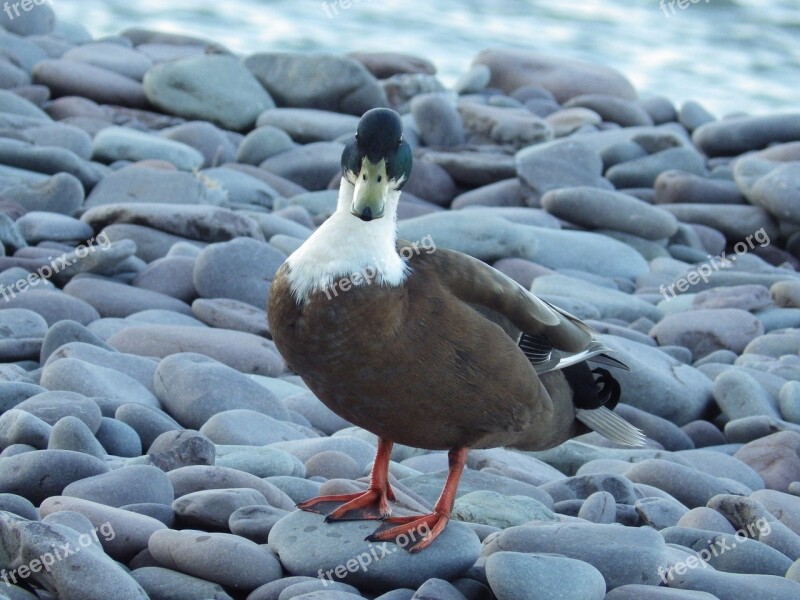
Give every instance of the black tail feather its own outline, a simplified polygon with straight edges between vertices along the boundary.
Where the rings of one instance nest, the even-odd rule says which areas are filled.
[[[591,371],[596,375],[595,384],[602,386],[598,393],[598,397],[601,401],[601,405],[611,410],[615,408],[619,401],[621,394],[621,387],[619,383],[608,370],[600,368],[596,368]]]
[[[576,408],[591,410],[604,406],[610,410],[614,409],[619,401],[621,393],[621,387],[608,370],[600,368],[590,369],[585,362],[565,368],[562,370],[573,392],[573,403]]]

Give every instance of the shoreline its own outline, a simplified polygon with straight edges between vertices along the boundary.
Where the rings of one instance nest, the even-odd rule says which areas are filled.
[[[784,58],[800,51],[791,26],[795,9],[782,0],[756,7],[755,0],[742,0],[692,4],[673,17],[665,17],[657,2],[632,5],[621,0],[613,0],[593,6],[573,0],[555,4],[518,0],[465,5],[454,0],[445,0],[435,6],[390,0],[356,3],[333,19],[327,19],[320,3],[293,3],[281,0],[258,6],[248,0],[236,0],[224,6],[202,0],[186,12],[180,4],[169,12],[172,30],[214,39],[242,55],[265,50],[342,52],[392,50],[425,56],[434,63],[448,86],[468,67],[469,58],[484,48],[501,43],[510,47],[550,52],[555,55],[609,65],[627,74],[643,94],[665,94],[678,104],[690,99],[700,100],[719,117],[742,110],[755,114],[791,110],[797,105],[792,84],[798,74]],[[158,28],[165,26],[148,8],[132,6],[121,13],[91,0],[85,5],[55,5],[59,16],[85,24],[96,36],[114,35],[126,27],[139,26]],[[393,35],[389,44],[381,37],[374,23],[394,22]],[[754,90],[752,82],[764,82]],[[535,30],[536,37],[525,34]]]

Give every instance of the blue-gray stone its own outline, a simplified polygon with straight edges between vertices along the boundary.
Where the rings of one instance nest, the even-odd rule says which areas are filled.
[[[271,133],[273,143],[282,138],[274,135],[269,129],[275,128],[284,132],[295,142],[303,144],[321,141],[334,141],[345,134],[354,134],[358,126],[359,119],[355,116],[342,114],[337,112],[303,108],[275,108],[264,112],[257,119],[257,125],[259,129],[267,127],[267,132]],[[284,142],[282,146],[286,149],[295,146]],[[249,164],[259,164],[253,162]]]
[[[104,42],[94,42],[80,45],[72,48],[65,53],[62,58],[88,63],[109,70],[138,81],[142,80],[145,74],[153,65],[153,61],[141,52],[118,43]]]
[[[56,390],[76,392],[88,397],[96,396],[114,399],[122,402],[142,404],[156,408],[160,406],[158,400],[150,391],[137,381],[126,375],[110,368],[102,367],[74,358],[64,358],[52,362],[43,369],[41,380],[42,385],[52,391]]]
[[[176,354],[162,360],[156,372],[156,392],[165,406],[176,419],[186,427],[199,429],[214,415],[225,410],[240,409],[254,410],[280,420],[288,420],[288,414],[286,410],[271,393],[236,370],[204,356],[196,354]],[[220,398],[227,398],[225,402],[220,403]]]
[[[109,468],[103,461],[87,454],[65,450],[51,450],[47,449],[26,452],[0,460],[0,492],[14,493],[27,499],[35,504],[39,504],[45,499],[60,494],[64,488],[72,482],[103,473],[108,472]]]
[[[484,524],[504,529],[516,525],[521,525],[530,521],[555,521],[556,517],[552,510],[537,500],[526,496],[508,496],[489,490],[480,490],[463,495],[456,500],[452,513],[452,518],[464,522]]]
[[[693,132],[692,138],[699,148],[709,156],[736,156],[751,150],[757,150],[776,142],[791,142],[800,139],[800,113],[755,116],[743,116],[711,122],[701,126]]]
[[[95,160],[111,163],[117,161],[126,160],[134,162],[145,160],[162,160],[170,163],[180,170],[191,171],[200,168],[204,162],[204,158],[200,152],[188,145],[129,128],[125,127],[109,127],[104,129],[95,136],[93,143],[93,156]]]
[[[167,475],[172,483],[176,498],[201,490],[237,488],[251,488],[261,493],[271,506],[287,510],[294,508],[295,503],[284,493],[274,485],[265,480],[249,474],[225,467],[198,465],[194,465],[180,468],[170,471]]]
[[[216,167],[202,171],[200,175],[226,191],[229,204],[234,207],[242,207],[247,208],[250,204],[255,208],[261,207],[272,208],[274,200],[281,195],[271,186],[265,182],[247,173],[228,167]]]
[[[473,492],[490,490],[508,496],[523,496],[534,499],[548,508],[552,508],[552,499],[548,493],[536,486],[507,477],[471,470],[464,470],[456,496],[458,498]],[[437,499],[443,487],[447,474],[447,470],[433,473],[404,478],[400,481],[409,489],[433,504]]]
[[[201,490],[184,495],[175,499],[172,503],[172,508],[183,524],[190,527],[195,527],[202,530],[227,530],[230,518],[236,510],[248,507],[269,507],[266,498],[257,490],[246,488],[230,488],[226,489]]]
[[[605,596],[605,600],[720,600],[718,597],[709,593],[700,591],[676,589],[636,584],[629,584],[615,589],[611,591]]]
[[[51,514],[65,511],[76,512],[86,517],[98,530],[98,540],[108,555],[115,559],[126,563],[137,554],[146,548],[148,539],[157,531],[166,529],[165,525],[156,519],[129,511],[78,498],[54,495],[43,501],[40,507],[40,513],[45,517]]]
[[[667,563],[667,548],[661,535],[653,529],[624,527],[613,524],[561,523],[538,525],[534,527],[525,526],[513,527],[492,535],[484,542],[482,553],[487,559],[497,552],[542,553],[560,554],[568,558],[588,563],[601,573],[609,590],[629,583],[644,583],[656,586],[660,581],[658,569]]]
[[[162,566],[213,582],[240,593],[250,592],[260,586],[280,578],[282,574],[281,564],[268,548],[262,547],[246,539],[230,534],[189,531],[164,530],[154,532],[149,540],[148,549],[157,562]]]
[[[632,234],[650,240],[657,240],[670,237],[678,231],[678,221],[674,216],[630,195],[615,191],[601,190],[589,187],[570,187],[549,191],[542,196],[541,204],[549,213],[573,223],[595,229],[605,228]]]
[[[454,99],[443,93],[429,93],[416,96],[411,101],[410,108],[421,137],[425,145],[434,147],[451,146],[456,146],[464,143],[465,139],[464,125],[462,122],[462,118],[454,105]]]
[[[246,238],[239,238],[228,242],[213,244],[207,247],[196,260],[194,270],[194,285],[201,297],[208,298],[228,298],[245,302],[263,309],[268,294],[270,282],[285,259],[286,255],[268,243]]]
[[[131,427],[140,437],[143,449],[148,449],[155,439],[163,433],[168,431],[181,430],[182,426],[170,416],[156,407],[134,403],[123,403],[112,412],[115,419]]]
[[[696,568],[688,570],[685,574],[677,575],[667,583],[672,588],[707,592],[723,600],[750,600],[754,598],[768,598],[772,600],[795,600],[800,593],[800,583],[778,576],[770,575],[726,573],[721,571],[713,571],[709,569]]]
[[[129,203],[197,204],[220,205],[227,201],[224,192],[211,186],[193,174],[135,165],[111,173],[93,189],[86,200],[85,207],[90,208],[118,203],[123,198]]]
[[[271,530],[278,521],[290,512],[285,510],[266,505],[250,505],[237,508],[229,517],[227,524],[231,532],[260,544],[266,544]]]
[[[45,211],[69,215],[75,214],[83,201],[85,193],[81,182],[74,176],[67,173],[58,173],[50,177],[44,177],[38,181],[21,181],[3,190],[3,197],[18,203],[30,211]]]
[[[519,151],[515,158],[518,176],[533,193],[537,199],[550,190],[567,187],[586,186],[608,190],[614,189],[611,183],[602,176],[603,164],[599,155],[587,146],[573,140],[559,140],[532,146]]]
[[[152,466],[144,465],[132,465],[74,482],[64,488],[62,495],[83,499],[114,507],[121,507],[128,504],[151,503],[170,505],[174,498],[174,492],[170,481],[163,471]]]
[[[669,493],[689,508],[703,506],[713,497],[719,494],[735,494],[748,495],[752,490],[746,486],[735,481],[706,474],[689,467],[665,460],[657,459],[650,459],[636,463],[626,471],[625,475],[632,481],[652,485]]]
[[[296,511],[281,519],[272,529],[269,536],[269,544],[279,555],[284,568],[292,575],[318,576],[321,568],[324,578],[343,581],[362,590],[382,591],[403,587],[416,588],[432,577],[450,580],[469,569],[478,558],[480,547],[477,536],[466,526],[452,520],[442,533],[424,552],[412,554],[392,543],[369,543],[364,538],[375,531],[375,522],[354,521],[325,524],[323,515],[301,511]],[[368,566],[360,567],[359,559]]]
[[[148,449],[147,462],[166,472],[186,466],[199,465],[211,465],[215,464],[216,447],[208,438],[199,432],[192,430],[177,431],[173,430],[164,432],[155,439]]]
[[[746,573],[783,576],[793,561],[777,550],[747,536],[747,531],[736,535],[679,527],[670,527],[660,531],[667,543],[678,544],[698,554],[700,559],[718,571],[733,573]],[[672,578],[673,574],[669,573],[668,578]]]
[[[495,596],[500,600],[535,600],[541,598],[562,598],[566,600],[602,600],[605,596],[606,583],[601,573],[592,565],[580,560],[548,554],[498,551],[491,554],[487,557],[485,565],[487,579]]]
[[[39,569],[30,575],[42,588],[52,590],[59,598],[80,598],[84,600],[101,600],[109,597],[109,590],[113,590],[115,600],[147,600],[148,595],[124,569],[93,544],[81,544],[80,534],[67,527],[26,520],[5,512],[0,512],[0,529],[3,533],[3,550],[0,559],[6,565],[33,565],[33,561],[39,561]],[[69,557],[70,560],[54,560],[50,568],[42,569],[41,562],[44,555],[53,555],[53,548],[81,549]],[[27,598],[9,589],[2,590],[13,600]]]
[[[48,423],[25,411],[14,408],[0,415],[0,445],[4,448],[16,444],[24,444],[39,449],[47,448],[52,432],[52,428]]]
[[[330,110],[359,116],[370,109],[388,105],[385,92],[373,75],[359,62],[349,57],[327,54],[276,53],[254,53],[243,62],[273,97],[279,106]]]
[[[121,421],[107,417],[102,417],[101,423],[95,434],[97,440],[101,443],[107,454],[122,457],[136,457],[141,456],[143,451],[141,439],[134,429]]]
[[[305,469],[302,462],[295,457],[278,449],[267,447],[237,446],[216,445],[216,459],[214,464],[246,472],[263,478],[277,476],[305,475]]]
[[[65,416],[53,425],[47,447],[49,449],[69,450],[88,454],[104,460],[106,456],[105,450],[83,421],[73,416]]]
[[[657,178],[662,172],[675,169],[704,176],[707,172],[702,155],[692,149],[682,147],[668,149],[612,167],[606,174],[609,180],[618,188],[653,187]]]
[[[296,145],[286,132],[273,126],[263,125],[248,134],[241,143],[237,152],[236,161],[242,163],[257,166],[269,158],[286,151],[293,149]]]
[[[152,103],[168,113],[190,119],[207,120],[227,129],[242,130],[250,128],[262,112],[275,106],[272,98],[240,60],[230,55],[206,55],[157,65],[144,76],[144,92]]]
[[[131,571],[130,576],[143,588],[150,598],[160,598],[164,600],[195,599],[232,600],[231,596],[227,594],[221,585],[174,570],[160,567],[143,567]]]

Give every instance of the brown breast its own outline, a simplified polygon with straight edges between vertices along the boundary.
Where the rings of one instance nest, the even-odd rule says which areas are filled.
[[[499,327],[439,285],[436,275],[423,265],[415,269],[402,287],[393,288],[374,284],[332,294],[316,293],[298,307],[290,293],[285,264],[273,280],[269,301],[270,332],[281,353],[289,365],[330,409],[354,424],[393,441],[421,448],[444,449],[456,446],[510,445],[537,421],[544,425],[552,419],[553,407],[533,369],[513,340]]]

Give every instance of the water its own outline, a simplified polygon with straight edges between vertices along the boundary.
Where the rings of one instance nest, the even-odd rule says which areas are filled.
[[[663,94],[678,103],[695,98],[719,116],[743,111],[759,114],[800,109],[800,2],[796,0],[702,0],[683,9],[674,1],[674,15],[667,0],[662,11],[657,0],[351,0],[348,10],[337,0],[171,0],[167,9],[163,0],[51,0],[60,17],[85,24],[95,36],[113,34],[131,26],[198,34],[222,43],[236,52],[392,50],[418,54],[435,62],[445,83],[451,83],[467,69],[473,56],[484,48],[502,45],[530,49],[612,66],[626,74],[643,95]]]

